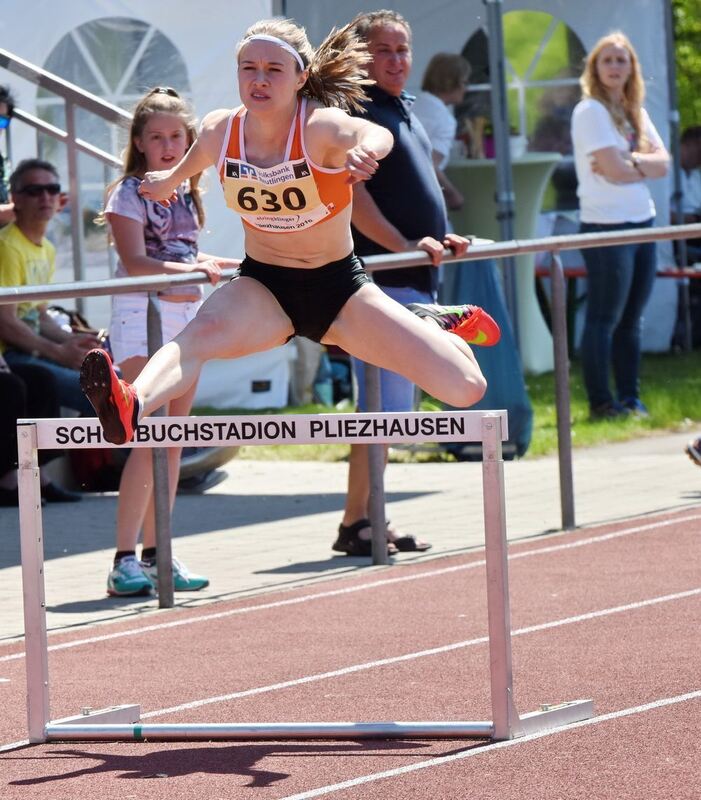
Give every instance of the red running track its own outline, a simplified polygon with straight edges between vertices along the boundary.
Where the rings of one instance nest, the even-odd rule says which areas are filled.
[[[681,511],[512,544],[509,551],[516,705],[523,714],[542,704],[593,697],[596,718],[565,729],[503,743],[464,741],[414,741],[214,743],[55,743],[0,751],[0,788],[2,798],[213,798],[477,798],[622,798],[658,800],[701,798],[701,659],[698,641],[701,589],[701,508]],[[476,553],[396,567],[317,586],[221,604],[206,610],[177,610],[140,619],[50,637],[52,719],[77,713],[82,705],[98,708],[121,703],[142,703],[142,719],[154,722],[254,722],[490,719],[484,554]],[[24,660],[18,645],[0,646],[0,672],[4,714],[0,720],[0,742],[6,745],[25,739]]]

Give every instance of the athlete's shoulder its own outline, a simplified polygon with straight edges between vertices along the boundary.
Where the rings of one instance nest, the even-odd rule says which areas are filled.
[[[233,109],[221,108],[209,112],[203,117],[201,125],[201,133],[208,131],[216,130],[222,127],[225,127],[228,122],[229,118],[239,110],[238,108]]]
[[[337,125],[350,118],[347,112],[338,107],[331,107],[323,106],[319,101],[311,100],[307,102],[307,124],[326,125]]]

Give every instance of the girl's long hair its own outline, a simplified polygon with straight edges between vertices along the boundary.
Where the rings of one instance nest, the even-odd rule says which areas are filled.
[[[584,69],[580,79],[583,95],[597,100],[607,108],[618,130],[626,136],[626,122],[632,127],[637,149],[647,142],[643,126],[642,107],[645,95],[645,87],[637,54],[628,37],[620,31],[615,31],[598,40],[587,56]],[[601,51],[609,45],[621,46],[628,51],[631,65],[631,72],[624,86],[622,106],[612,102],[598,74],[596,63]]]
[[[134,140],[142,136],[147,121],[152,114],[169,114],[179,117],[185,127],[187,139],[187,150],[191,147],[197,137],[196,121],[191,106],[171,87],[155,87],[145,94],[135,107],[129,133],[129,139],[123,154],[123,174],[107,186],[106,197],[124,179],[131,176],[142,177],[147,170],[145,155],[139,151]],[[202,173],[198,173],[190,178],[190,193],[200,228],[204,226],[205,214],[199,185]],[[104,222],[104,212],[97,220]]]
[[[374,82],[367,77],[365,66],[371,59],[365,44],[357,34],[352,22],[339,29],[333,29],[316,50],[311,46],[304,28],[291,19],[272,19],[257,22],[246,31],[236,52],[245,44],[247,38],[257,34],[272,35],[284,41],[297,51],[310,74],[299,94],[319,101],[325,106],[337,106],[346,110],[360,110],[362,101],[366,99],[363,87]]]

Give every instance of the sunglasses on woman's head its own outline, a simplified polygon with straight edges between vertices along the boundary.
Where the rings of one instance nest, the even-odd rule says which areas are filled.
[[[61,191],[61,187],[59,183],[50,183],[48,184],[29,184],[16,191],[17,194],[23,194],[32,197],[38,197],[46,192],[51,196],[57,196]]]
[[[179,94],[174,88],[170,87],[156,87],[150,92],[153,94],[157,93],[161,94],[165,94],[172,97],[179,98]]]

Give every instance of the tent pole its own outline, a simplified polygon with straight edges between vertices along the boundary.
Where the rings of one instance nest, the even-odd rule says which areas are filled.
[[[502,18],[502,0],[483,0],[487,10],[489,73],[491,104],[496,164],[496,194],[497,218],[499,222],[501,239],[505,241],[513,240],[515,205],[509,144],[509,124],[507,102],[505,71],[505,57]],[[504,287],[506,303],[511,317],[517,348],[519,344],[519,333],[516,288],[515,261],[513,257],[503,258]]]

